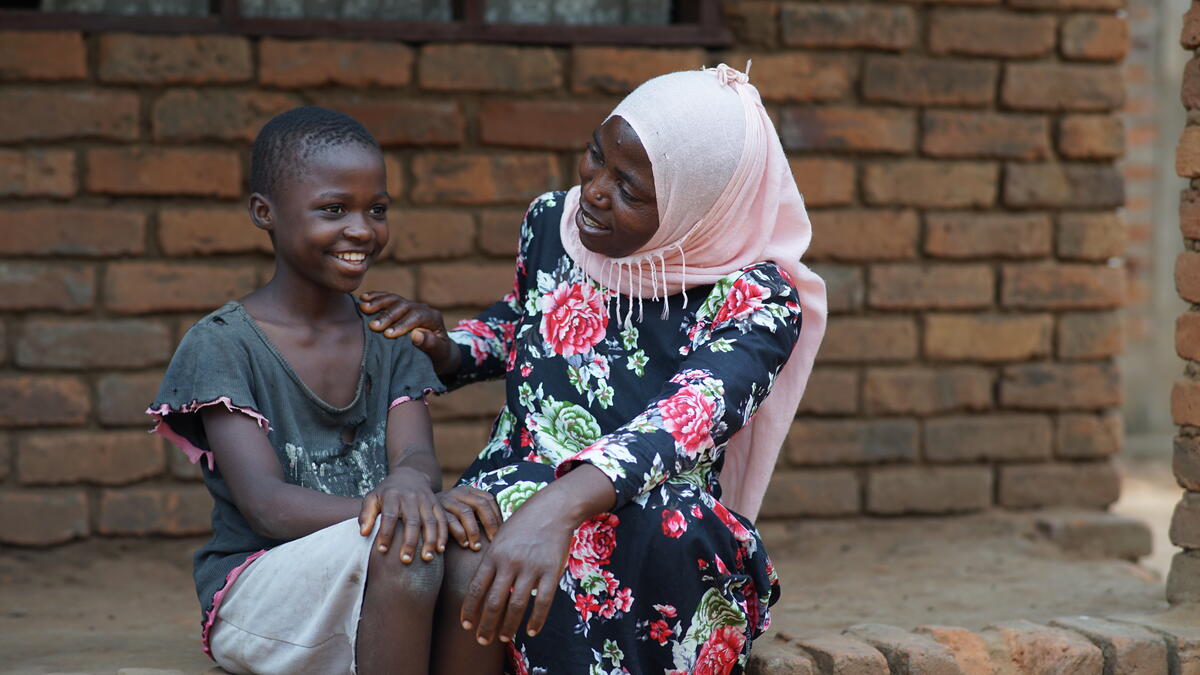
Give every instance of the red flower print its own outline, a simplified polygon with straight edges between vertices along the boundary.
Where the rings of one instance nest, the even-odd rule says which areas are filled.
[[[601,606],[595,599],[592,594],[578,594],[575,599],[575,608],[581,618],[582,622],[586,623],[590,619],[592,615],[600,610]]]
[[[664,426],[689,457],[693,457],[702,450],[714,446],[711,435],[712,419],[715,408],[714,403],[697,388],[687,384],[665,400],[659,401],[657,405],[663,418]]]
[[[745,597],[745,603],[744,610],[747,616],[748,625],[756,628],[759,624],[759,603],[757,591],[752,584],[746,584],[743,588],[743,594]]]
[[[475,319],[461,320],[454,329],[465,331],[474,337],[470,342],[470,350],[477,366],[483,364],[489,355],[488,342],[496,340],[496,334],[485,322]]]
[[[614,601],[615,606],[622,612],[628,612],[631,608],[633,600],[632,591],[630,588],[626,587],[617,592]]]
[[[509,349],[507,356],[506,363],[506,372],[510,372],[516,368],[517,351],[514,346],[513,348]]]
[[[619,519],[611,513],[605,513],[588,520],[577,528],[569,551],[568,566],[571,575],[576,578],[581,578],[589,572],[596,572],[600,566],[608,564],[616,545],[615,528],[619,523]]]
[[[769,293],[767,289],[742,276],[735,281],[722,305],[714,318],[714,324],[720,324],[728,320],[738,320],[743,319],[762,307],[764,299],[768,297]]]
[[[703,513],[698,505],[693,505],[691,511],[692,515],[696,518],[701,519],[703,518]]]
[[[541,335],[556,353],[565,356],[585,353],[605,337],[608,319],[603,296],[590,285],[574,284],[567,286],[561,286],[542,296],[540,306],[544,316],[541,325]]]
[[[742,542],[747,542],[753,538],[749,530],[730,513],[720,502],[714,501],[713,510],[734,536],[737,541]]]
[[[518,650],[514,643],[509,642],[507,646],[509,654],[509,663],[513,665],[516,675],[529,675],[528,661],[525,655]]]
[[[613,573],[607,570],[602,569],[600,572],[600,576],[604,579],[606,586],[606,590],[609,594],[616,592],[619,587],[619,582]]]
[[[665,508],[662,512],[662,528],[664,535],[673,538],[678,538],[687,530],[687,524],[685,519],[681,513],[675,510]]]
[[[603,602],[598,613],[603,619],[610,619],[615,616],[617,609],[616,602],[612,599],[608,599]]]
[[[714,557],[714,561],[718,572],[721,574],[729,575],[729,571],[727,567],[719,555]]]
[[[701,648],[694,671],[695,675],[729,675],[737,661],[745,642],[745,634],[735,626],[722,626],[713,632]]]
[[[677,616],[677,609],[672,605],[664,605],[654,604],[653,607],[656,611],[660,612],[664,617],[673,618]]]
[[[673,632],[664,620],[657,620],[649,624],[649,637],[657,642],[661,646],[665,645],[668,639]]]
[[[532,371],[532,367],[527,364],[523,364],[520,369],[520,373],[523,378],[528,378]]]

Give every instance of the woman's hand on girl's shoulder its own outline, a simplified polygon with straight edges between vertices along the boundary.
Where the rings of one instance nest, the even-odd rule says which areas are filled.
[[[448,336],[442,313],[428,305],[414,301],[393,293],[377,291],[369,291],[359,295],[360,307],[363,313],[375,315],[369,323],[371,330],[382,333],[389,338],[397,338],[411,332],[412,343],[428,355],[432,362],[436,373],[442,375],[457,371],[461,356]]]
[[[502,516],[495,498],[489,493],[463,484],[437,494],[440,505],[449,514],[448,523],[451,534],[462,547],[477,551],[482,548],[480,525],[488,541],[492,541],[502,522]]]
[[[429,477],[420,471],[404,468],[392,472],[364,497],[359,517],[360,531],[363,536],[369,536],[377,518],[380,522],[374,545],[382,554],[389,550],[395,537],[398,522],[403,522],[400,556],[404,563],[412,562],[419,542],[423,561],[431,561],[436,553],[444,552],[448,534],[447,515],[429,484]]]

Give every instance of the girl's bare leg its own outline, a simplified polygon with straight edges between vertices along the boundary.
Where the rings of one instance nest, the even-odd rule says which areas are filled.
[[[461,623],[461,610],[469,583],[482,558],[482,554],[488,543],[484,541],[484,548],[478,552],[463,548],[452,542],[447,547],[444,555],[445,565],[441,593],[438,599],[434,626],[433,667],[429,670],[436,675],[499,675],[502,671],[506,645],[498,641],[484,647],[477,643],[474,630],[464,630]]]
[[[358,672],[362,675],[427,675],[434,614],[444,566],[443,557],[437,556],[428,563],[416,556],[408,565],[400,561],[401,546],[397,545],[382,554],[373,545],[367,572],[367,579],[357,637],[357,656]]]

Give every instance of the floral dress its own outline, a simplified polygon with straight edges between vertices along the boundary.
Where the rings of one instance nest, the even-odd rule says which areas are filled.
[[[753,523],[721,505],[719,478],[726,442],[753,416],[799,337],[801,311],[795,289],[783,271],[770,261],[750,265],[710,285],[668,298],[665,314],[662,301],[644,300],[627,321],[629,299],[587,279],[563,249],[559,232],[563,192],[545,193],[531,204],[522,225],[514,291],[476,318],[460,322],[450,335],[463,351],[463,366],[452,385],[505,376],[508,402],[493,425],[490,441],[460,481],[493,493],[506,519],[529,497],[579,461],[591,463],[611,478],[617,495],[614,508],[583,523],[576,531],[546,626],[535,639],[520,632],[509,646],[508,669],[516,673],[702,673],[739,673],[744,669],[752,640],[769,626],[768,607],[779,599],[779,582]]]

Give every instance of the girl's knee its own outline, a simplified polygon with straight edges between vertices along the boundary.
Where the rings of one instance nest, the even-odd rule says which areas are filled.
[[[486,540],[481,551],[467,550],[452,542],[448,545],[444,554],[445,564],[443,579],[443,591],[451,597],[460,599],[465,598],[469,584],[479,565],[487,548]]]
[[[424,561],[418,556],[409,563],[404,563],[401,559],[398,546],[394,546],[386,553],[372,552],[367,572],[367,591],[376,590],[385,592],[390,596],[406,602],[427,604],[431,605],[435,602],[442,584],[444,569],[443,555],[436,556],[430,561]]]

